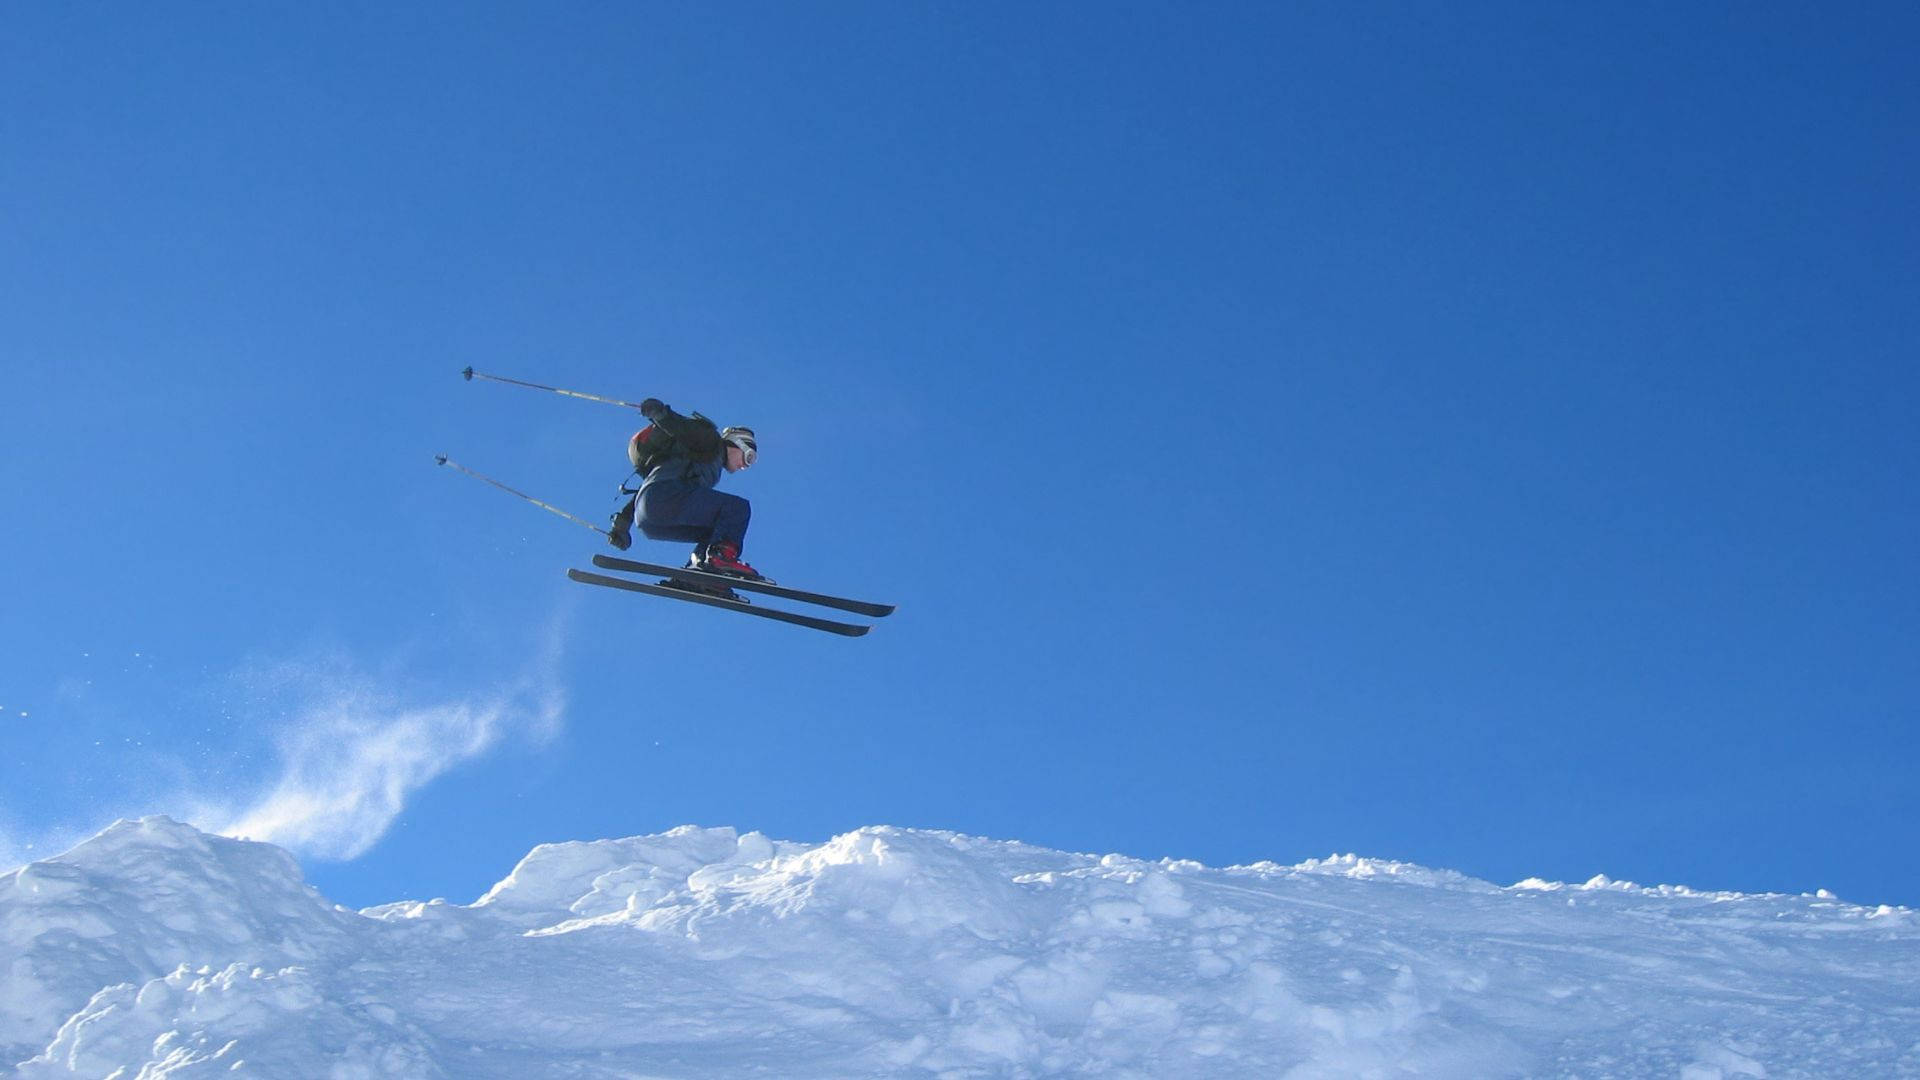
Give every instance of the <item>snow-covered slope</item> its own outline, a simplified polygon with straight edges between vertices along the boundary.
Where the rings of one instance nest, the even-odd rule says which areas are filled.
[[[812,847],[716,828],[537,848],[476,904],[398,903],[355,913],[327,904],[283,851],[152,818],[118,824],[67,854],[0,877],[0,1057],[25,1077],[848,1077],[1355,1077],[1644,1076],[1653,1077],[1920,1076],[1920,923],[1909,909],[1862,909],[1825,896],[1744,896],[1614,883],[1493,885],[1451,873],[1351,857],[1229,869],[1072,854],[939,832],[869,827]]]

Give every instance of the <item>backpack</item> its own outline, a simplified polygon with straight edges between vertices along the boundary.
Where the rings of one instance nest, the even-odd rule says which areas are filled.
[[[657,466],[681,451],[680,442],[672,433],[655,423],[650,423],[631,438],[629,446],[629,457],[635,471],[644,480]],[[697,412],[689,418],[718,433],[717,424]]]

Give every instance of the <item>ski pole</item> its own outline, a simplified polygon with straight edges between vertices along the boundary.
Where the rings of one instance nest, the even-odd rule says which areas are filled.
[[[461,371],[463,376],[468,382],[478,378],[556,393],[561,395],[637,409],[639,404],[593,394],[565,389],[476,371],[470,366]]]
[[[592,530],[602,535],[610,535],[607,530],[591,523],[573,514],[524,493],[451,460],[445,454],[436,455],[436,464],[452,467],[459,471],[518,497],[542,509]]]

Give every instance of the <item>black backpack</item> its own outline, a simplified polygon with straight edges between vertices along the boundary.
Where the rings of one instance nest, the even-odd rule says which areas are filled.
[[[629,446],[629,458],[636,473],[644,480],[653,469],[680,450],[680,441],[669,431],[655,423],[650,423],[631,438]],[[717,438],[718,428],[713,421],[696,412],[689,418],[714,431]]]

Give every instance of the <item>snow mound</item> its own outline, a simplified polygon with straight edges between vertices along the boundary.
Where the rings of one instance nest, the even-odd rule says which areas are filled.
[[[1494,885],[1451,872],[1352,856],[1217,870],[1187,861],[1073,854],[943,832],[873,827],[807,846],[717,827],[536,848],[474,904],[400,902],[350,913],[317,896],[286,852],[154,818],[120,823],[66,855],[0,877],[0,1051],[22,1077],[690,1077],[1363,1077],[1920,1075],[1920,929],[1906,909],[1855,907],[1828,895],[1759,897],[1614,883]]]
[[[347,946],[362,920],[329,904],[304,882],[294,858],[279,848],[212,836],[161,816],[116,824],[62,856],[29,864],[0,878],[0,1061],[13,1062],[44,1048],[53,1032],[97,991],[117,983],[161,978],[184,964],[218,961],[276,968],[311,961]]]

